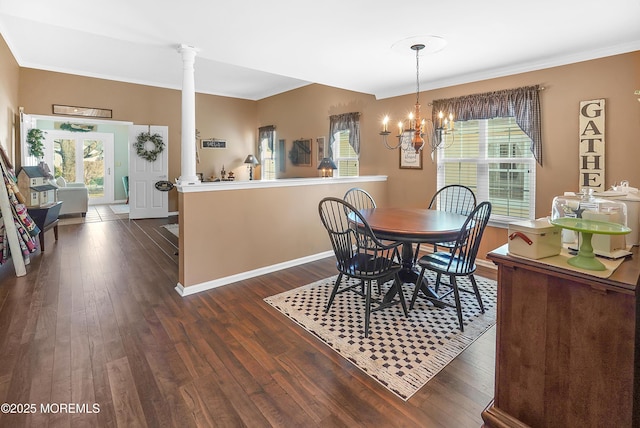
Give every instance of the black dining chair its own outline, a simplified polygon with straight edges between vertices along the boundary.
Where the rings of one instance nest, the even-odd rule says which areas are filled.
[[[474,293],[482,313],[484,313],[484,306],[474,275],[476,268],[475,262],[482,237],[490,216],[492,207],[490,202],[486,201],[479,204],[468,216],[452,248],[448,251],[441,251],[423,256],[419,259],[418,263],[421,268],[420,275],[416,284],[421,284],[426,270],[436,272],[436,280],[435,289],[437,294],[443,276],[448,276],[449,283],[441,283],[450,287],[448,292],[440,296],[437,301],[447,306],[456,308],[461,332],[464,331],[460,296],[460,292]],[[471,283],[473,290],[469,290],[459,287],[456,277],[467,276]],[[410,306],[412,310],[420,289],[417,285],[413,293]],[[455,305],[441,300],[454,292]],[[430,300],[435,300],[428,296],[423,296]]]
[[[408,316],[406,303],[401,287],[401,283],[398,273],[402,266],[395,262],[398,258],[398,247],[402,244],[398,243],[385,244],[379,241],[374,234],[366,220],[354,206],[338,198],[327,197],[320,202],[318,208],[321,221],[328,233],[336,258],[336,266],[339,273],[328,302],[325,308],[325,312],[329,311],[337,294],[348,291],[352,291],[365,298],[365,317],[364,336],[368,337],[371,312],[383,309],[395,304],[401,303],[405,316]],[[376,281],[384,281],[391,277],[399,298],[388,302],[379,301],[377,306],[372,307],[372,299],[371,282]],[[342,279],[346,276],[360,281],[356,284],[346,284],[341,288]]]
[[[345,194],[343,198],[346,202],[350,204],[359,210],[366,209],[372,209],[377,207],[376,203],[374,199],[368,192],[363,189],[359,188],[350,188]]]
[[[432,209],[464,215],[468,215],[476,206],[476,197],[472,190],[467,186],[456,184],[445,186],[438,190],[433,196],[429,204],[428,209]],[[438,246],[445,247],[450,249],[454,246],[455,242],[434,243],[434,252],[438,252]],[[419,257],[420,244],[417,244],[414,256],[414,265]]]

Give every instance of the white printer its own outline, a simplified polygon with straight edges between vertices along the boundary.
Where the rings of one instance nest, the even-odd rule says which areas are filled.
[[[625,236],[627,246],[635,246],[640,245],[640,194],[637,188],[630,187],[628,181],[622,181],[620,185],[615,185],[609,190],[604,192],[594,193],[599,198],[603,198],[617,201],[625,204],[627,211],[627,226],[631,228],[631,232]]]

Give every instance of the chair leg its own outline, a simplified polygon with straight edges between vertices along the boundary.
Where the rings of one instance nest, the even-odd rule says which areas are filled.
[[[441,273],[437,273],[434,289],[434,292],[437,294],[439,290],[439,288],[441,281]]]
[[[457,283],[455,277],[456,276],[451,275],[450,278],[450,283],[453,288],[455,299],[457,315],[458,315],[459,324],[461,332],[464,332],[463,321],[461,306],[460,294]]]
[[[328,312],[333,302],[339,288],[343,274],[339,272],[339,274],[334,285],[331,295],[327,304],[325,308],[325,313]]]
[[[423,267],[421,270],[420,274],[416,282],[409,308],[411,310],[413,310],[414,304],[415,302],[420,289],[420,286],[424,277],[425,268]]]
[[[478,302],[482,313],[486,312],[485,311],[481,296],[474,276],[472,273],[469,277],[472,284],[473,289]]]
[[[407,307],[402,288],[402,284],[398,273],[396,273],[394,279],[394,286],[396,287],[400,301],[404,311],[405,317],[408,317],[408,312]]]
[[[365,333],[364,335],[366,339],[367,338],[369,333],[369,327],[371,307],[371,281],[366,281],[366,287],[365,310],[365,329],[364,327]]]

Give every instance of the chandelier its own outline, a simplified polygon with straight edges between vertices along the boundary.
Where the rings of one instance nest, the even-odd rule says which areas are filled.
[[[416,55],[416,102],[413,111],[409,113],[408,118],[403,121],[399,121],[397,125],[398,129],[397,144],[390,144],[386,138],[392,133],[389,130],[389,117],[385,116],[383,120],[383,127],[380,133],[384,144],[388,149],[393,150],[399,148],[409,154],[417,154],[423,149],[425,145],[429,145],[432,155],[436,150],[447,147],[453,143],[453,115],[449,114],[447,118],[441,110],[438,115],[438,119],[434,127],[432,119],[421,118],[419,96],[420,91],[419,66],[419,52],[426,47],[424,44],[419,43],[411,45],[411,49],[415,51]]]

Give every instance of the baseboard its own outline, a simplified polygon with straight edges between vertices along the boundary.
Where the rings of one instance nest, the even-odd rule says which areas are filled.
[[[271,273],[288,268],[323,259],[334,255],[333,251],[328,251],[288,261],[241,273],[186,287],[179,283],[175,287],[176,292],[183,297],[191,295],[240,281]]]

